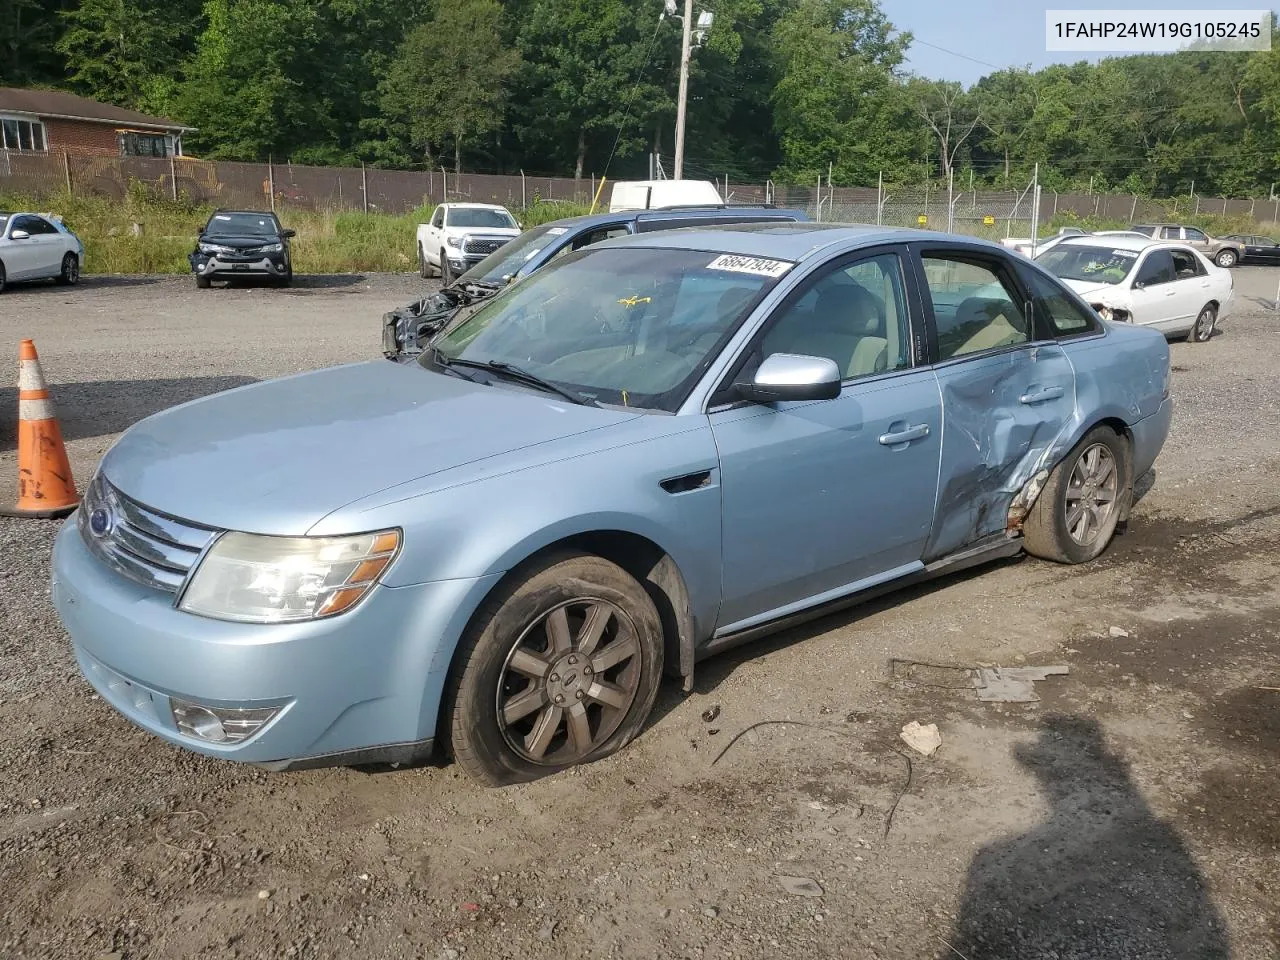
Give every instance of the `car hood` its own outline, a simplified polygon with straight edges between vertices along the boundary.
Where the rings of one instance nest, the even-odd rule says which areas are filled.
[[[233,247],[256,247],[281,242],[281,238],[273,235],[263,236],[247,236],[201,235],[198,242]]]
[[[1101,294],[1113,294],[1123,289],[1120,285],[1072,279],[1063,279],[1062,282],[1078,294],[1085,298]]]
[[[446,227],[446,232],[460,236],[471,235],[479,237],[505,237],[514,238],[522,232],[517,228],[475,227]]]
[[[334,509],[387,488],[456,467],[593,430],[608,429],[639,415],[577,405],[540,393],[504,385],[486,386],[420,368],[377,361],[328,369],[251,385],[197,400],[147,418],[130,428],[102,460],[105,477],[126,495],[171,516],[211,526],[265,534],[301,535]]]

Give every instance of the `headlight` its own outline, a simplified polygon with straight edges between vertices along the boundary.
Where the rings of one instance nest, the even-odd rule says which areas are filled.
[[[210,255],[223,254],[228,254],[236,252],[233,248],[222,245],[202,242],[198,245],[200,252]]]
[[[264,248],[267,252],[278,253],[283,252],[284,248],[284,244],[279,242],[267,246]]]
[[[399,550],[401,535],[396,529],[343,537],[279,537],[230,532],[220,537],[200,562],[178,606],[183,611],[218,619],[258,623],[297,622],[336,615],[354,606],[378,580]]]
[[[456,236],[446,236],[446,244],[451,247],[457,248],[461,248],[464,238]]]

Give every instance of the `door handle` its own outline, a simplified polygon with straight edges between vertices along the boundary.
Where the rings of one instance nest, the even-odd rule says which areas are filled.
[[[930,431],[928,424],[920,424],[899,432],[882,434],[878,439],[880,444],[887,446],[893,446],[924,438],[929,435]]]
[[[1177,290],[1170,290],[1165,293],[1165,297],[1171,297],[1177,294]]]
[[[1064,394],[1064,388],[1056,386],[1054,387],[1049,387],[1027,393],[1023,395],[1019,398],[1021,403],[1026,404],[1033,404],[1061,398]]]

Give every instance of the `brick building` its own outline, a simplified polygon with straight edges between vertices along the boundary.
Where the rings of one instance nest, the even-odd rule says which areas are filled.
[[[193,129],[163,118],[155,117],[59,91],[6,88],[0,88],[0,150],[27,153],[67,152],[81,154],[159,157],[182,156],[182,134]]]

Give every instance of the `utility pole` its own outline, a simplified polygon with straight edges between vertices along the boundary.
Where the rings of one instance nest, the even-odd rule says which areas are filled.
[[[678,99],[675,144],[674,179],[681,180],[683,176],[684,151],[689,72],[691,53],[691,42],[693,7],[693,0],[685,0],[682,28],[682,47]]]

